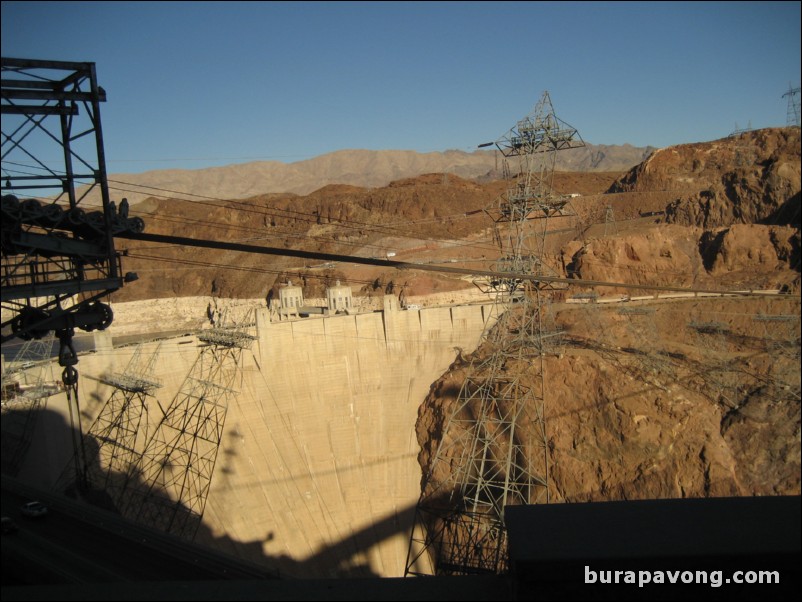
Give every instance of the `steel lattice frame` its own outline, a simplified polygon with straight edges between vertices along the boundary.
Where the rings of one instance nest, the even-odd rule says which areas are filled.
[[[10,339],[6,327],[11,325],[14,335],[39,335],[49,329],[46,320],[50,312],[60,313],[73,311],[121,287],[123,282],[119,257],[114,248],[113,231],[120,229],[119,216],[109,196],[100,115],[100,103],[105,101],[105,92],[98,86],[94,62],[90,63],[3,58],[2,63],[2,205],[2,304],[10,317],[3,321],[3,341]],[[82,202],[91,189],[100,189],[101,207],[85,207]],[[82,194],[77,191],[82,184],[90,184]],[[40,198],[19,198],[33,194]],[[135,230],[144,227],[140,219]],[[76,301],[75,294],[84,295]]]
[[[793,86],[789,84],[789,89],[782,97],[788,97],[787,112],[787,127],[800,127],[800,87],[793,88]]]
[[[696,347],[704,352],[707,365],[704,378],[705,382],[726,406],[733,408],[739,407],[746,388],[746,380],[740,371],[737,363],[733,359],[730,349],[729,339],[732,335],[730,328],[727,324],[715,321],[708,321],[704,322],[692,320],[688,322],[687,328]]]
[[[241,330],[220,328],[202,332],[199,337],[204,346],[179,391],[166,410],[144,450],[136,470],[139,483],[129,483],[120,511],[125,516],[152,527],[187,538],[193,538],[201,521],[210,487],[219,447],[222,440],[228,402],[235,392],[234,387],[240,371],[242,350],[249,347],[254,338]]]
[[[769,383],[772,397],[778,400],[786,399],[799,401],[802,394],[802,383],[800,379],[799,363],[800,359],[800,314],[759,314],[752,317],[756,324],[763,324],[765,351],[773,356],[772,368],[769,377]]]
[[[88,438],[96,447],[87,451],[87,481],[94,488],[104,490],[116,507],[121,505],[134,468],[139,465],[148,437],[148,399],[162,385],[153,376],[161,345],[160,342],[148,356],[143,356],[143,344],[139,344],[123,372],[104,375],[99,379],[115,389],[88,431]]]
[[[499,277],[491,280],[486,290],[495,294],[498,319],[483,341],[487,359],[475,359],[470,365],[455,406],[444,427],[442,438],[425,476],[409,546],[406,575],[502,574],[508,570],[506,529],[502,518],[505,505],[549,502],[549,464],[545,418],[544,355],[556,352],[561,343],[560,334],[547,324],[552,314],[546,309],[544,283],[519,280],[506,275],[516,272],[545,276],[556,274],[544,263],[546,223],[549,218],[575,215],[567,195],[556,194],[552,187],[556,151],[585,145],[574,128],[557,119],[546,91],[534,111],[495,143],[504,158],[504,174],[511,175],[508,159],[517,158],[517,172],[492,215],[502,255],[495,267]]]
[[[55,339],[51,335],[40,339],[33,339],[25,342],[17,354],[17,360],[9,363],[2,375],[3,398],[2,403],[2,473],[14,476],[19,470],[21,462],[30,444],[32,433],[41,409],[46,405],[47,398],[62,391],[53,377],[51,359]]]
[[[657,378],[672,380],[676,380],[676,368],[665,349],[655,321],[655,307],[619,307],[617,314],[627,317],[627,323],[631,339],[631,351],[635,353],[642,372],[648,379]]]

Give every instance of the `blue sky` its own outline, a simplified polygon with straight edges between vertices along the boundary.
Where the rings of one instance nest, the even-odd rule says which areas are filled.
[[[98,81],[109,94],[102,113],[108,168],[113,173],[170,168],[196,168],[258,160],[297,161],[340,149],[472,150],[480,143],[495,140],[533,109],[543,90],[549,90],[558,117],[577,128],[587,143],[665,146],[720,138],[750,122],[754,128],[785,125],[788,85],[800,86],[800,2],[755,2],[669,3],[479,2],[228,2],[2,2],[2,55],[8,57],[97,62]]]

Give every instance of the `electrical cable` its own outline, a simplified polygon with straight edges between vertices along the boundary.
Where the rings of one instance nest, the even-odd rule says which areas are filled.
[[[109,182],[166,193],[195,197],[202,200],[198,201],[172,196],[151,195],[156,198],[199,204],[226,209],[232,209],[231,205],[237,205],[245,207],[241,211],[252,213],[265,217],[294,220],[318,225],[320,218],[318,214],[278,208],[256,208],[250,203],[244,201],[223,199],[215,197],[132,183],[115,180],[107,180]],[[365,230],[386,236],[396,236],[416,240],[448,244],[453,247],[470,247],[497,251],[498,247],[487,245],[481,245],[431,237],[418,237],[409,235],[407,230],[400,230],[401,225],[415,223],[415,221],[403,222],[397,222],[393,227],[354,220],[327,219],[327,223],[336,223],[345,228],[355,229],[361,231]],[[443,221],[457,217],[476,216],[483,214],[485,210],[476,210],[471,212],[454,214],[437,219]],[[145,194],[138,190],[109,186],[110,190],[140,194]],[[31,169],[41,169],[35,166],[9,162],[5,163]],[[17,172],[26,175],[34,175],[27,172]]]
[[[273,255],[368,265],[405,270],[415,270],[484,277],[495,279],[515,280],[546,283],[558,283],[577,286],[602,286],[618,288],[696,293],[708,293],[744,296],[770,296],[752,291],[737,291],[627,283],[599,281],[537,275],[529,273],[507,272],[501,273],[489,270],[477,270],[429,264],[420,264],[384,259],[371,258],[279,248],[248,245],[236,243],[143,233],[126,232],[118,236],[121,238],[210,249],[227,250],[266,255]],[[770,295],[774,297],[788,295]]]

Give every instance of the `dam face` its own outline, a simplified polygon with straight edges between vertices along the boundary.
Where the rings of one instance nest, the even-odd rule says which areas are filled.
[[[402,576],[421,480],[415,425],[419,407],[433,383],[455,359],[457,346],[467,352],[475,349],[491,313],[493,305],[471,305],[399,311],[395,298],[385,297],[384,311],[272,322],[267,309],[257,310],[256,341],[243,355],[238,392],[229,403],[203,519],[196,541],[263,565],[289,577]],[[18,478],[41,487],[54,487],[72,454],[67,403],[64,393],[48,399],[49,420],[39,420]],[[96,380],[103,372],[123,370],[134,350],[108,348],[80,357],[82,430],[87,431],[114,389]],[[173,398],[198,353],[196,337],[185,336],[163,341],[154,376],[165,383],[148,401],[151,426]]]

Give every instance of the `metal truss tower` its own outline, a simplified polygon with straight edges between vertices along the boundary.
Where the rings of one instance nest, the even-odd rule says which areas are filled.
[[[562,335],[553,328],[553,315],[547,308],[546,284],[512,278],[514,272],[553,277],[557,273],[545,263],[546,221],[552,217],[575,215],[568,196],[556,193],[552,185],[557,151],[585,145],[575,129],[556,118],[549,95],[545,92],[533,112],[495,143],[504,158],[504,174],[511,181],[494,212],[488,211],[495,223],[501,254],[495,269],[498,275],[487,284],[486,292],[495,294],[499,318],[484,340],[485,359],[473,358],[452,412],[443,428],[442,438],[424,479],[407,557],[406,575],[427,575],[502,574],[508,569],[506,530],[502,513],[505,505],[544,503],[549,501],[549,464],[545,417],[544,356],[559,352]],[[510,167],[510,159],[516,162],[516,173]]]
[[[107,99],[104,91],[97,83],[95,63],[2,58],[0,84],[2,131],[0,178],[2,182],[2,236],[0,248],[0,298],[3,310],[2,343],[18,337],[24,340],[39,339],[54,331],[59,339],[59,364],[64,367],[62,374],[73,430],[79,436],[81,432],[78,393],[77,354],[72,342],[76,327],[86,331],[108,328],[114,318],[110,306],[98,301],[137,277],[133,274],[122,275],[120,255],[115,251],[114,236],[126,232],[143,232],[145,223],[139,218],[128,219],[128,201],[121,201],[119,212],[109,196],[99,104]],[[94,189],[100,189],[100,207],[87,206],[86,195]],[[76,458],[83,456],[83,441],[75,439]],[[85,475],[85,466],[76,460],[76,478]]]
[[[75,327],[90,330],[107,327],[113,318],[110,309],[96,300],[123,286],[120,259],[114,247],[114,234],[126,231],[142,231],[145,225],[140,218],[128,219],[125,202],[119,212],[109,196],[100,115],[100,103],[106,100],[105,90],[98,86],[94,63],[85,63],[2,58],[2,218],[2,262],[0,272],[2,283],[3,343],[13,337],[38,338],[53,330],[69,334]],[[92,189],[100,189],[101,206],[88,206],[84,199]],[[83,193],[78,193],[81,184],[90,184]],[[20,198],[34,194],[40,198]]]
[[[627,317],[627,324],[630,337],[630,345],[626,350],[635,354],[645,380],[661,379],[676,380],[676,368],[662,343],[662,339],[655,323],[655,308],[642,306],[628,306],[619,308],[617,314]]]
[[[789,90],[782,96],[788,98],[787,111],[787,119],[786,123],[787,127],[800,127],[800,87],[793,88],[791,84],[789,84]]]
[[[195,534],[202,518],[222,437],[229,400],[235,392],[235,382],[241,371],[241,350],[249,348],[255,337],[245,331],[245,325],[237,327],[204,330],[198,336],[202,346],[198,357],[177,394],[163,414],[144,450],[135,471],[139,483],[129,482],[119,508],[124,516],[161,530],[191,539]]]
[[[746,387],[746,381],[736,361],[733,361],[729,340],[733,335],[728,325],[715,321],[703,322],[692,320],[687,323],[687,328],[696,347],[704,353],[706,366],[704,377],[705,384],[718,399],[730,408],[738,407]]]
[[[802,394],[802,383],[800,379],[799,363],[800,359],[800,314],[758,314],[753,317],[754,323],[763,325],[764,333],[765,351],[772,356],[771,372],[768,376],[768,383],[771,396],[778,400],[794,400],[798,403]]]
[[[116,507],[121,504],[129,481],[133,476],[133,468],[139,465],[148,437],[149,422],[148,417],[148,398],[163,385],[153,375],[161,346],[160,342],[148,355],[143,355],[144,343],[138,345],[123,372],[106,374],[100,377],[100,381],[115,389],[87,433],[94,446],[87,450],[87,482],[90,488],[104,490]]]
[[[604,222],[604,236],[614,235],[618,234],[618,230],[616,224],[614,211],[612,206],[608,205],[605,209]]]
[[[8,364],[2,375],[2,473],[14,476],[19,470],[21,461],[30,443],[33,430],[40,410],[45,405],[47,398],[63,391],[61,382],[55,380],[52,373],[51,356],[55,340],[51,335],[38,340],[34,339],[26,341],[17,353],[16,360]]]

